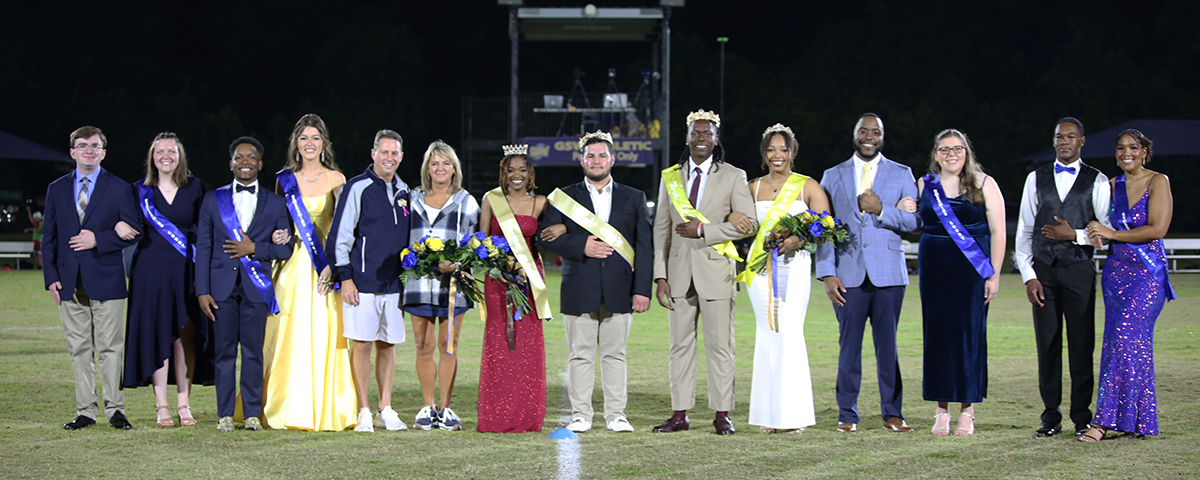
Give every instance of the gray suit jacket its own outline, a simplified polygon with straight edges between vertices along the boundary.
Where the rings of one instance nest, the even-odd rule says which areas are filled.
[[[874,286],[896,286],[908,284],[908,273],[899,232],[916,232],[922,225],[918,214],[905,212],[895,208],[900,199],[906,197],[918,198],[916,183],[909,167],[882,157],[872,187],[882,203],[881,214],[864,214],[859,210],[856,192],[854,162],[853,157],[823,172],[821,184],[828,194],[833,211],[848,227],[851,240],[835,249],[829,242],[817,247],[816,277],[837,276],[847,288],[860,287],[868,274]]]

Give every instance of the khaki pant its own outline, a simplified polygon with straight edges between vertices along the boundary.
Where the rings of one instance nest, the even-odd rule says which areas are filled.
[[[124,350],[125,330],[125,298],[101,301],[88,299],[81,282],[76,287],[72,298],[62,300],[59,306],[64,333],[73,368],[76,395],[77,414],[96,419],[99,409],[95,381],[96,365],[94,356],[98,358],[105,409],[105,417],[110,417],[116,412],[125,410],[124,392],[121,388],[122,355]]]
[[[669,367],[673,410],[689,410],[695,407],[696,373],[697,323],[702,318],[708,369],[707,373],[709,406],[713,411],[732,411],[734,406],[735,349],[734,338],[734,303],[732,299],[705,300],[699,297],[694,287],[689,288],[685,296],[672,298],[674,310],[668,313],[670,334]]]
[[[564,314],[565,328],[569,346],[567,391],[572,410],[572,417],[591,421],[594,414],[591,402],[595,379],[595,357],[599,352],[601,364],[601,382],[604,395],[604,416],[606,423],[623,416],[627,400],[626,347],[633,317],[632,313],[614,314],[602,303],[595,312],[577,316]]]

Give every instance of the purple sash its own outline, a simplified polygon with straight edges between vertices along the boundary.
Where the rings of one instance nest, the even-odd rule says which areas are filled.
[[[930,192],[933,203],[933,208],[948,234],[959,248],[970,263],[984,279],[990,278],[995,272],[988,255],[984,253],[976,240],[969,234],[952,209],[947,200],[938,175],[933,172],[923,177],[926,189]]]
[[[1166,297],[1168,301],[1176,299],[1176,295],[1168,277],[1168,271],[1165,257],[1151,249],[1151,244],[1157,242],[1161,245],[1161,239],[1156,239],[1146,243],[1123,243],[1126,247],[1130,248],[1142,262],[1144,267],[1152,274],[1165,289]],[[1113,209],[1121,230],[1129,230],[1137,226],[1131,225],[1132,217],[1128,205],[1128,199],[1126,189],[1126,178],[1123,173],[1114,181],[1113,200]]]
[[[303,203],[295,176],[292,171],[285,169],[277,172],[277,179],[283,189],[287,207],[291,215],[299,237],[310,256],[314,268],[318,276],[329,265],[321,241],[316,232],[315,227]]]
[[[194,250],[188,242],[185,234],[174,224],[157,210],[154,205],[153,188],[143,184],[139,186],[139,202],[144,216],[150,224],[162,237],[168,241],[173,248],[190,261],[195,262]]]
[[[279,314],[279,309],[274,296],[273,285],[268,275],[258,261],[251,260],[249,256],[244,256],[239,258],[242,265],[264,302],[269,302],[268,308],[271,315]],[[215,190],[215,197],[221,219],[227,231],[229,238],[239,241],[243,239],[239,222],[236,216],[231,185],[225,185]]]

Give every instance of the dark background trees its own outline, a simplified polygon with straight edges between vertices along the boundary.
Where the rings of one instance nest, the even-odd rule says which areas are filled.
[[[887,128],[885,154],[924,173],[933,134],[950,126],[969,133],[986,168],[998,178],[1010,204],[1016,204],[1027,166],[1008,162],[1049,146],[1055,119],[1075,115],[1093,132],[1133,118],[1195,119],[1200,108],[1200,39],[1193,24],[1200,13],[1200,3],[1189,1],[1136,2],[1053,2],[1018,0],[978,4],[931,0],[912,2],[693,2],[673,12],[672,119],[673,156],[682,149],[683,119],[689,110],[718,108],[718,36],[730,37],[726,52],[725,143],[731,160],[755,176],[760,171],[756,145],[762,129],[778,121],[791,126],[800,139],[798,170],[813,175],[850,156],[850,132],[857,115],[870,110],[882,115]],[[185,5],[150,1],[90,2],[4,0],[0,5],[0,129],[66,151],[69,132],[83,123],[103,127],[111,143],[105,167],[127,179],[139,178],[148,142],[160,131],[174,131],[184,139],[193,172],[213,185],[227,181],[227,142],[242,134],[256,135],[267,147],[267,171],[279,168],[293,122],[306,112],[318,113],[328,122],[342,169],[351,175],[367,166],[371,135],[380,128],[393,128],[405,135],[407,156],[401,174],[414,180],[424,146],[438,137],[456,145],[461,139],[462,97],[506,97],[508,86],[507,11],[491,2],[407,2],[355,1],[236,2],[224,0]],[[603,92],[608,67],[616,67],[622,90],[636,92],[640,72],[650,68],[650,46],[643,43],[524,43],[521,52],[521,91],[567,91],[575,66],[590,72],[583,80],[589,92]],[[1192,158],[1172,157],[1155,164],[1184,184],[1197,178]],[[1194,231],[1195,216],[1177,209],[1174,230]],[[530,6],[582,6],[582,1],[530,2]],[[1112,161],[1089,161],[1110,174],[1117,171]],[[654,2],[632,1],[609,5],[595,0],[601,6],[635,6]]]

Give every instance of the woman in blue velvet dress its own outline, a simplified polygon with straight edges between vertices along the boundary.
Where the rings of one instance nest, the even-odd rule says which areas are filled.
[[[1161,240],[1167,232],[1173,213],[1173,198],[1167,176],[1143,168],[1152,158],[1152,142],[1139,131],[1130,128],[1118,136],[1116,151],[1117,164],[1125,173],[1109,181],[1113,189],[1110,219],[1115,230],[1094,221],[1086,228],[1094,244],[1101,239],[1111,241],[1111,252],[1105,262],[1102,277],[1102,286],[1105,308],[1105,320],[1096,413],[1090,427],[1078,440],[1086,442],[1100,441],[1110,429],[1124,433],[1118,438],[1131,439],[1158,434],[1153,349],[1154,328],[1157,318],[1167,301],[1175,298],[1167,273],[1165,252]]]
[[[955,435],[970,435],[974,433],[974,405],[987,396],[987,360],[986,320],[989,302],[996,296],[1005,248],[1005,211],[1003,197],[994,179],[984,174],[966,135],[949,128],[938,134],[931,154],[930,173],[918,181],[920,196],[919,211],[924,227],[919,247],[920,291],[923,313],[924,351],[924,400],[937,402],[932,434],[947,436],[950,432],[949,402],[962,403]],[[917,207],[905,199],[900,207],[912,209]],[[939,207],[945,207],[944,215],[938,215]],[[959,225],[952,225],[955,218]]]

